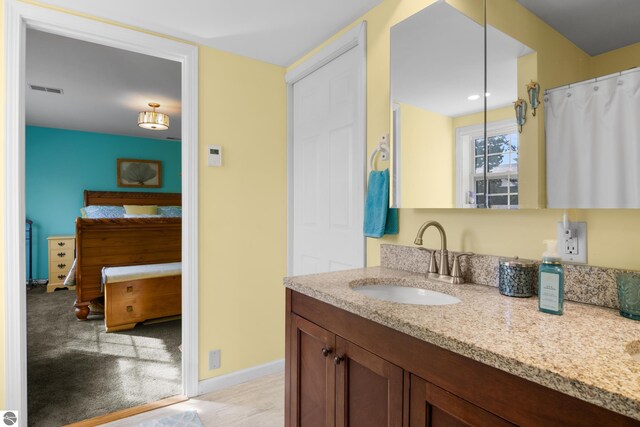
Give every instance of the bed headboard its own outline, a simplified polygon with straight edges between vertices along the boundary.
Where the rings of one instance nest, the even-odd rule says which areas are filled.
[[[127,192],[105,191],[98,191],[84,190],[84,206],[97,205],[117,206],[128,205],[147,205],[170,206],[181,206],[182,197],[181,193],[168,193],[146,192]]]

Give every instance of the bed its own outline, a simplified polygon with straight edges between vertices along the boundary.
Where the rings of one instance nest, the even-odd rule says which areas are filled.
[[[176,262],[181,261],[182,218],[178,217],[144,218],[84,218],[78,217],[76,221],[76,301],[74,305],[76,317],[80,320],[86,320],[90,312],[89,305],[91,301],[103,296],[101,285],[101,272],[103,267]],[[94,191],[84,190],[84,206],[156,205],[161,206],[181,206],[181,193],[166,193]]]

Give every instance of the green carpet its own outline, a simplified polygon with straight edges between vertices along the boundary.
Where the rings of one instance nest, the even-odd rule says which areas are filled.
[[[90,316],[86,322],[77,321],[73,311],[75,292],[63,290],[47,294],[42,287],[27,291],[28,401],[29,425],[38,427],[59,426],[150,402],[181,393],[181,354],[178,347],[181,343],[181,320],[149,325],[139,325],[132,330],[105,334],[103,316]]]

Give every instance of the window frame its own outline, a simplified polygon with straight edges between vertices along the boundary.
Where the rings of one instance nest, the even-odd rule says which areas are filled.
[[[475,193],[476,181],[484,179],[484,173],[476,173],[475,160],[475,140],[484,138],[484,124],[480,124],[456,128],[456,195],[455,199],[457,208],[477,208],[478,204],[470,203],[469,197],[470,191],[476,195],[485,193]],[[517,124],[515,119],[507,119],[487,123],[487,138],[499,135],[517,133]],[[516,172],[486,172],[487,179],[505,179],[518,178],[519,173],[516,162]],[[520,195],[517,191],[497,194],[489,194],[488,197],[507,196],[508,202],[506,206],[501,206],[500,209],[518,209],[511,207],[511,196]],[[518,138],[518,150],[509,152],[519,154],[520,140]]]

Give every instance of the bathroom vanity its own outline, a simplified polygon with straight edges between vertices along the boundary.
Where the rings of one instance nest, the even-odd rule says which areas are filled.
[[[468,284],[455,285],[430,281],[422,274],[381,267],[286,278],[286,426],[357,426],[558,425],[640,425],[640,362],[629,353],[629,342],[640,339],[640,323],[621,318],[613,309],[569,302],[564,316],[551,316],[538,311],[536,298],[520,299],[501,296],[496,287]],[[422,306],[390,302],[360,295],[353,288],[372,284],[396,284],[433,290],[458,298],[461,302],[455,304]]]

